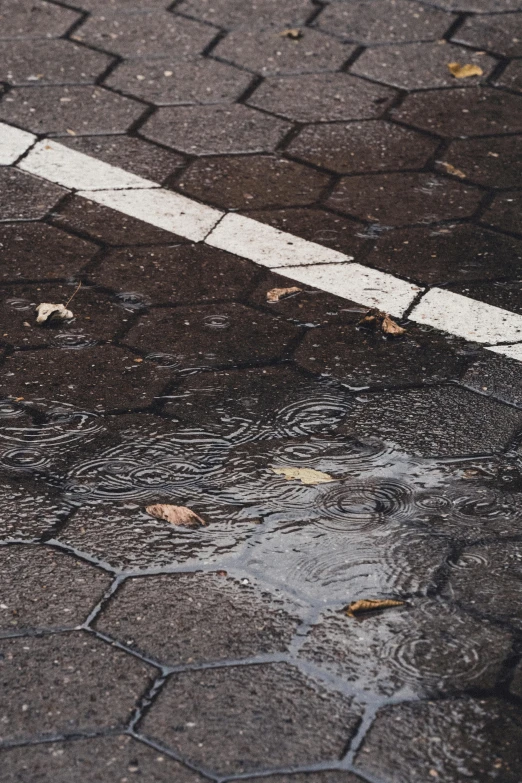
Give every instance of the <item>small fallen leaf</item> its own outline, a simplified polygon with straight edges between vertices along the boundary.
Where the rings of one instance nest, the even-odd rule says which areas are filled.
[[[455,78],[460,79],[466,78],[474,76],[482,76],[484,72],[481,67],[475,64],[466,64],[462,65],[457,62],[453,62],[448,64],[448,68],[451,73]]]
[[[462,171],[455,167],[451,164],[447,162],[443,161],[438,161],[438,164],[444,168],[447,173],[462,179],[466,178],[466,174]]]
[[[298,40],[302,38],[303,34],[302,30],[295,28],[289,28],[284,30],[279,33],[280,37],[284,37],[293,40]]]
[[[344,609],[344,613],[351,618],[360,613],[379,610],[405,605],[405,602],[392,599],[362,599],[351,603]]]
[[[358,323],[358,325],[371,327],[375,329],[380,329],[385,334],[392,336],[400,336],[406,333],[406,329],[400,326],[386,313],[376,310],[369,310],[366,314]]]
[[[67,127],[66,131],[69,135],[73,136],[77,136],[77,132],[72,129],[68,128]]]
[[[302,291],[299,287],[293,286],[286,288],[274,288],[267,292],[267,302],[272,303],[278,302],[282,299]]]
[[[167,504],[154,504],[146,507],[146,512],[155,518],[163,520],[177,526],[183,526],[191,528],[198,528],[209,524],[193,511],[187,507]]]
[[[296,479],[301,481],[304,485],[312,485],[336,481],[331,476],[321,471],[307,468],[283,467],[272,467],[273,472],[279,475],[283,475],[286,480],[292,480]]]
[[[382,322],[381,328],[384,333],[393,336],[398,336],[404,334],[406,331],[406,329],[400,326],[387,315]]]
[[[47,323],[70,320],[74,317],[72,311],[69,310],[62,304],[40,303],[36,309],[36,323],[39,325]]]

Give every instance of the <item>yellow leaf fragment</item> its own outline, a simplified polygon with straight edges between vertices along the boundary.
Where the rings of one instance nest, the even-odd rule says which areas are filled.
[[[272,289],[267,292],[267,302],[271,303],[275,303],[287,297],[302,291],[299,287],[294,286],[286,288],[276,288]]]
[[[400,326],[386,313],[376,310],[369,310],[366,314],[358,323],[358,325],[371,327],[377,330],[381,330],[385,334],[392,336],[400,336],[406,333],[406,329]]]
[[[386,334],[394,336],[398,336],[404,334],[406,331],[406,329],[400,326],[388,316],[384,316],[381,327],[382,331]]]
[[[303,36],[303,31],[298,28],[289,28],[284,30],[279,33],[280,37],[284,37],[293,40],[300,40]]]
[[[344,609],[346,615],[351,618],[360,613],[385,609],[404,605],[405,602],[392,599],[361,599],[351,603]]]
[[[466,178],[466,174],[462,171],[455,167],[451,164],[443,161],[438,161],[439,165],[443,167],[446,172],[447,173],[462,179]]]
[[[146,512],[155,518],[163,520],[177,526],[182,526],[192,528],[198,528],[209,524],[193,511],[187,507],[167,504],[155,504],[146,507]]]
[[[460,79],[476,76],[482,76],[484,72],[481,67],[475,64],[461,64],[457,62],[448,63],[448,69],[455,78]]]
[[[312,485],[336,481],[331,476],[323,472],[307,468],[289,467],[272,467],[273,472],[279,475],[283,475],[286,480],[299,480],[306,485]]]

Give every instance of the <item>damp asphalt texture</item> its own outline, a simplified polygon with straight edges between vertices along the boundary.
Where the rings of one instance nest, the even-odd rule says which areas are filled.
[[[360,325],[364,307],[308,287],[277,303],[267,303],[267,291],[295,283],[232,255],[182,238],[69,193],[46,181],[5,166],[0,171],[0,347],[1,355],[0,450],[0,781],[4,783],[198,783],[239,778],[279,783],[518,783],[522,780],[522,365],[456,338],[402,320],[406,335],[393,339]],[[166,7],[165,0],[2,0],[0,32],[0,120],[60,142],[210,204],[239,211],[417,284],[440,286],[522,314],[521,136],[522,128],[522,4],[517,0],[333,0],[182,0]],[[39,302],[66,302],[80,283],[70,323],[37,329],[33,310]],[[188,506],[208,524],[197,529],[177,527],[145,512],[148,504]],[[344,607],[359,599],[393,599],[402,605],[348,617]],[[322,471],[333,480],[309,485],[276,471],[279,467]],[[447,63],[478,64],[484,75],[456,81]]]

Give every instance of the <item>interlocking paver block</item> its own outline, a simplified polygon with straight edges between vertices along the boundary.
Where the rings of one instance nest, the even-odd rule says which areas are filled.
[[[4,475],[0,484],[1,511],[0,516],[0,538],[4,540],[34,540],[59,524],[63,519],[68,510],[61,502],[40,484],[35,486],[21,482],[14,472],[11,481],[5,479],[5,469],[10,463],[29,458],[37,449],[25,447],[23,441],[19,443],[1,437],[2,447],[2,471]],[[8,411],[10,407],[17,411],[10,402],[6,401],[1,404],[4,411]],[[12,418],[10,423],[12,427],[16,427],[17,418]]]
[[[178,246],[117,250],[106,256],[99,267],[91,276],[95,282],[117,291],[137,292],[151,300],[154,304],[198,302],[242,298],[252,285],[258,274],[257,268],[249,262],[202,244],[193,245],[183,244]]]
[[[460,783],[464,775],[480,783],[496,778],[505,783],[517,783],[522,762],[522,732],[517,708],[498,699],[479,699],[464,698],[460,699],[397,705],[381,709],[356,758],[355,767],[363,773],[374,776],[385,783],[416,783],[420,780],[441,779],[448,783]]]
[[[399,108],[392,110],[393,116],[400,121],[450,138],[522,132],[522,97],[494,89],[476,87],[449,91],[443,90],[415,93],[406,97]]]
[[[8,702],[4,701],[1,708],[1,741],[20,740],[98,730],[104,728],[121,728],[127,722],[138,699],[155,673],[155,669],[83,632],[75,632],[44,637],[27,637],[0,640],[2,680],[9,689],[10,697]]]
[[[356,176],[343,178],[334,189],[328,199],[327,204],[331,207],[364,220],[382,224],[387,226],[414,224],[469,217],[475,212],[483,196],[482,192],[457,180],[444,179],[430,173],[401,173],[380,174],[372,177]]]
[[[511,62],[496,81],[498,85],[505,87],[518,92],[522,92],[522,70],[520,60],[516,60]]]
[[[1,64],[0,79],[16,86],[30,84],[40,85],[51,84],[92,84],[103,73],[112,61],[109,56],[77,46],[66,40],[22,41],[17,40],[7,41],[0,41],[0,56]]]
[[[286,663],[226,668],[184,673],[173,676],[144,720],[142,731],[175,749],[184,759],[217,772],[221,775],[307,764],[339,758],[358,722],[358,713],[346,697],[325,690],[305,677],[296,669]],[[171,718],[173,708],[177,714],[175,726]]]
[[[340,35],[349,40],[368,45],[382,43],[405,43],[417,40],[425,40],[441,38],[453,21],[453,17],[435,8],[406,0],[380,0],[371,3],[361,2],[330,2],[319,16],[317,24],[319,28],[335,35]]]
[[[252,80],[252,76],[242,70],[210,58],[192,57],[180,61],[172,58],[129,60],[118,67],[105,82],[109,86],[157,105],[232,103],[246,90]]]
[[[468,16],[451,39],[456,42],[488,50],[509,57],[522,57],[522,14],[506,16],[502,14],[493,14],[485,16]]]
[[[259,783],[363,783],[362,779],[352,773],[341,771],[327,770],[327,771],[298,774],[287,774],[273,775],[265,777],[258,777]]]
[[[69,131],[79,135],[97,133],[101,134],[124,133],[132,123],[140,117],[144,110],[143,104],[96,86],[44,86],[36,88],[30,87],[13,88],[0,104],[0,118],[17,124],[35,133],[43,133],[55,136],[67,136]]]
[[[367,78],[407,90],[417,90],[441,87],[450,87],[461,88],[470,82],[474,85],[486,78],[496,64],[492,57],[474,52],[465,48],[444,43],[415,43],[396,46],[378,47],[365,50],[351,68],[351,72]],[[479,65],[485,75],[481,77],[477,76],[464,80],[458,80],[450,72],[447,64],[457,62]]]
[[[29,545],[0,547],[0,559],[2,575],[2,583],[0,587],[0,603],[3,607],[0,613],[0,635],[35,629],[73,628],[85,620],[89,612],[101,598],[111,582],[109,575],[58,551]]]
[[[465,386],[504,402],[522,407],[522,368],[520,362],[484,351],[480,358],[469,367],[460,382]]]
[[[522,201],[522,196],[518,191],[508,192],[508,193],[496,196],[491,204],[482,217],[483,222],[496,228],[517,233],[522,235],[522,214],[520,206]]]
[[[70,235],[63,231],[42,223],[14,223],[0,226],[0,248],[2,252],[2,261],[0,273],[4,281],[15,281],[21,278],[37,280],[42,279],[72,277],[94,256],[98,249],[93,243]],[[38,186],[46,184],[42,181],[23,174],[25,181],[33,182]],[[57,186],[51,185],[52,189],[62,191]],[[27,188],[24,196],[28,198]],[[34,253],[37,246],[38,252]]]
[[[476,139],[469,139],[453,141],[443,157],[443,161],[463,172],[469,180],[488,187],[499,187],[504,188],[517,187],[520,182],[522,174],[522,163],[520,153],[522,142],[522,137],[517,135],[496,138]],[[444,171],[444,163],[439,167]]]
[[[0,18],[1,23],[0,34],[0,39],[16,39],[57,38],[65,34],[70,27],[81,18],[79,13],[71,8],[61,7],[42,0],[36,0],[24,3],[19,0],[3,0]]]
[[[191,106],[176,108],[161,108],[144,126],[141,132],[145,137],[187,153],[198,155],[257,152],[272,151],[290,128],[289,124],[242,105],[233,105]]]
[[[0,187],[2,194],[2,200],[0,206],[0,221],[33,220],[44,217],[61,198],[65,195],[66,191],[54,184],[9,167],[0,167]]]
[[[471,298],[515,313],[522,314],[522,281],[519,279],[501,280],[492,283],[480,282],[461,284],[452,284],[450,290],[455,291]]]
[[[251,106],[257,107],[300,122],[314,122],[359,119],[369,119],[381,116],[395,97],[397,93],[388,87],[368,83],[349,74],[337,73],[333,74],[312,74],[283,78],[268,78],[258,87],[248,101]]]
[[[436,140],[385,121],[372,121],[363,123],[327,124],[305,127],[287,148],[287,152],[293,156],[339,173],[358,173],[388,170],[413,169],[422,168],[437,147]]]
[[[456,387],[449,386],[418,390],[408,390],[368,395],[347,418],[342,430],[360,437],[373,436],[396,444],[401,450],[422,456],[458,456],[489,453],[501,451],[522,426],[521,414],[513,408]],[[482,422],[477,428],[477,421]]]
[[[178,59],[183,59],[187,56],[198,54],[211,42],[218,31],[207,25],[159,10],[141,12],[94,14],[73,34],[73,39],[124,57],[165,56],[175,54]]]
[[[414,281],[422,285],[444,284],[453,281],[493,280],[499,277],[517,277],[522,271],[522,244],[520,240],[467,223],[444,226],[405,228],[383,233],[368,256],[368,261],[372,266]]]
[[[183,193],[214,204],[222,208],[231,209],[295,206],[310,204],[317,202],[330,181],[329,177],[297,163],[281,158],[265,156],[234,156],[226,158],[201,159],[193,163],[183,175],[177,186]]]
[[[451,11],[456,11],[489,14],[487,13],[517,11],[522,10],[522,5],[520,0],[438,0],[437,5],[441,8]]]
[[[177,12],[201,19],[220,27],[229,29],[245,24],[252,24],[254,19],[257,24],[276,23],[281,24],[281,29],[298,24],[303,24],[314,11],[314,6],[307,0],[285,0],[285,4],[277,0],[253,0],[247,4],[240,0],[185,0],[176,7]]]
[[[303,29],[299,38],[295,39],[282,35],[280,27],[275,24],[261,28],[256,27],[248,28],[243,27],[228,34],[213,51],[213,55],[264,76],[321,72],[326,71],[337,71],[354,51],[354,47],[345,44],[316,30],[308,28]]]
[[[170,665],[190,664],[230,659],[237,659],[269,653],[285,652],[298,623],[285,611],[284,603],[249,586],[219,574],[196,573],[131,579],[126,582],[95,624],[98,629],[151,657]],[[161,595],[161,604],[156,598]]]
[[[72,742],[56,742],[10,749],[0,753],[4,783],[34,783],[51,779],[54,783],[70,783],[76,777],[84,783],[100,783],[115,776],[114,781],[131,781],[136,777],[141,777],[149,783],[197,783],[203,783],[203,778],[165,755],[127,736],[120,735],[115,737],[100,737]],[[327,780],[323,783],[352,783],[349,779],[345,781]]]

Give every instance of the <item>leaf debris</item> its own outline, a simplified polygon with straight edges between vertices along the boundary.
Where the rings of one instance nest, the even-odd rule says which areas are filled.
[[[275,303],[294,294],[300,293],[302,289],[296,286],[285,288],[276,288],[272,289],[267,292],[267,302],[271,303]]]
[[[65,321],[73,319],[73,313],[62,304],[41,303],[36,308],[36,324],[41,325],[56,322]]]
[[[292,40],[300,40],[304,35],[301,29],[297,28],[289,28],[284,30],[279,33],[280,37],[288,38]]]
[[[443,161],[438,161],[438,164],[443,167],[446,172],[447,173],[462,179],[466,178],[466,174],[462,171],[451,164],[447,162]]]
[[[271,467],[273,472],[279,475],[283,475],[286,480],[299,480],[306,485],[312,485],[336,481],[331,476],[323,472],[308,468],[299,468],[287,466],[277,467]]]
[[[357,324],[361,326],[368,326],[381,331],[385,334],[391,336],[400,336],[406,333],[406,329],[400,326],[387,314],[378,310],[369,310],[365,315]]]
[[[455,78],[460,79],[476,76],[482,76],[484,72],[482,68],[475,64],[461,64],[457,62],[448,63],[448,68],[450,72]]]
[[[349,604],[343,611],[348,617],[353,618],[357,614],[372,611],[380,610],[405,605],[406,602],[392,599],[360,599]]]
[[[182,526],[195,529],[208,526],[208,523],[188,507],[165,504],[154,504],[146,507],[146,512],[155,518],[160,519],[176,526]]]

